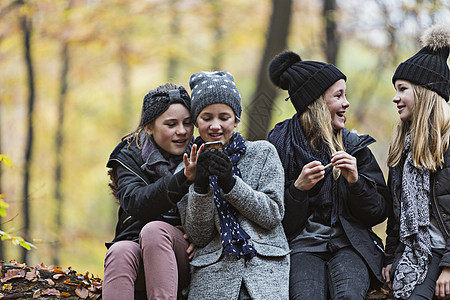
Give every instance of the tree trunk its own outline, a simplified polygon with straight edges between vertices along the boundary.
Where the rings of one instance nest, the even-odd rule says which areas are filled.
[[[336,0],[324,0],[323,13],[323,18],[325,21],[325,30],[326,40],[324,46],[323,44],[324,51],[326,55],[327,62],[336,66],[336,62],[340,43],[340,39],[337,33],[336,14]]]
[[[212,61],[212,70],[218,70],[222,69],[222,64],[224,53],[223,40],[224,30],[222,24],[222,8],[223,10],[222,0],[210,0],[210,5],[211,3],[213,13],[212,18],[212,26],[214,34],[213,42]]]
[[[170,26],[170,36],[175,46],[177,40],[179,36],[180,26],[180,18],[179,14],[178,5],[179,5],[177,0],[170,0],[170,4],[172,15]],[[167,71],[167,77],[169,82],[173,81],[177,74],[179,64],[179,60],[177,56],[177,51],[176,47],[171,46],[169,49],[169,53]]]
[[[32,28],[32,22],[30,17],[24,15],[20,17],[21,27],[23,34],[24,58],[27,74],[28,95],[27,118],[27,133],[25,149],[24,166],[23,197],[23,238],[28,241],[30,237],[29,230],[30,232],[30,205],[29,196],[30,172],[32,161],[33,137],[33,119],[35,96],[34,67],[33,69],[31,40]],[[27,262],[28,256],[28,250],[22,248],[22,262]],[[22,0],[21,5],[26,5]]]
[[[247,116],[248,120],[246,125],[247,131],[246,138],[250,140],[265,139],[267,134],[274,109],[274,103],[277,93],[275,88],[268,76],[268,65],[274,56],[286,48],[288,34],[291,15],[292,0],[273,0],[273,9],[266,41],[266,45],[258,73],[258,77],[257,86],[250,104],[244,109],[248,111]]]
[[[3,245],[4,245],[3,242],[0,242],[0,258],[4,259],[6,257]],[[0,154],[2,154],[2,123],[0,120]],[[0,194],[1,194],[3,190],[2,187],[2,164],[4,163],[0,163]],[[3,225],[2,227],[3,222],[3,218],[1,216],[0,218],[0,230],[3,230]],[[2,106],[0,103],[0,117],[2,114]],[[1,104],[3,102],[1,101],[0,101]],[[1,100],[1,95],[0,98]]]
[[[56,157],[55,174],[55,188],[54,195],[56,203],[55,224],[56,225],[55,232],[55,245],[53,245],[53,265],[59,265],[60,261],[59,257],[60,247],[60,235],[63,224],[62,223],[63,200],[62,187],[63,159],[63,155],[62,151],[64,140],[64,131],[65,107],[67,99],[68,77],[70,59],[69,61],[69,47],[67,41],[63,41],[61,52],[61,61],[62,65],[60,77],[60,86],[58,106],[58,116],[57,129],[55,139],[55,153]]]
[[[121,39],[121,43],[119,51],[120,80],[121,84],[121,117],[123,121],[120,129],[121,133],[119,138],[123,137],[127,132],[129,132],[131,127],[137,125],[131,123],[134,122],[134,118],[130,118],[131,112],[131,102],[130,71],[130,66],[128,62],[129,51],[128,48],[128,40],[125,34],[123,34]]]

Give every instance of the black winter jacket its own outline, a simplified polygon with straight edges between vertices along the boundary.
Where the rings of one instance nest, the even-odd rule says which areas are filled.
[[[449,237],[450,227],[450,147],[444,155],[444,164],[441,169],[434,173],[430,174],[431,200],[431,213],[436,219],[440,230],[446,241],[446,248],[440,263],[440,267],[450,267],[450,241]],[[386,231],[387,235],[386,246],[385,266],[391,264],[401,256],[405,246],[400,242],[399,237],[400,200],[392,197],[389,205],[388,214],[388,223]],[[391,173],[390,171],[388,182],[389,187],[391,190]]]
[[[372,231],[372,227],[386,220],[386,203],[389,194],[383,174],[375,158],[367,146],[376,141],[368,135],[357,135],[345,129],[343,134],[348,146],[346,152],[357,158],[357,164],[359,180],[350,186],[342,175],[338,180],[339,221],[351,244],[364,259],[375,277],[378,281],[382,283],[381,270],[384,253],[381,239]],[[305,228],[309,215],[308,204],[309,206],[308,192],[300,191],[294,187],[294,179],[285,190],[285,204],[286,210],[283,224],[287,236],[290,241],[299,234]]]
[[[176,207],[176,204],[188,190],[189,186],[192,182],[186,178],[183,171],[178,172],[172,176],[166,176],[160,177],[153,172],[141,168],[144,162],[141,156],[141,152],[134,141],[128,146],[129,140],[127,139],[118,144],[111,154],[107,164],[107,168],[112,168],[112,173],[113,185],[117,185],[116,197],[120,204],[118,215],[118,222],[116,226],[115,236],[112,242],[105,244],[108,248],[115,242],[122,240],[138,241],[140,232],[143,226],[150,221],[161,220],[161,215]]]

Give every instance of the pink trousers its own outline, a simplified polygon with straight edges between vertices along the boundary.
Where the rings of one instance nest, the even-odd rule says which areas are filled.
[[[165,222],[153,221],[145,225],[140,232],[140,243],[129,241],[120,241],[112,245],[107,252],[104,265],[104,278],[102,288],[102,299],[108,300],[121,299],[134,299],[135,291],[146,291],[147,299],[177,299],[177,292],[188,285],[190,280],[189,261],[186,250],[190,244],[184,238],[181,230]]]

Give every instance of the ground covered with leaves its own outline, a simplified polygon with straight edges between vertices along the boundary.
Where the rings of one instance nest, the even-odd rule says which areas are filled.
[[[67,270],[63,270],[58,266],[47,266],[42,263],[34,267],[30,267],[25,264],[21,264],[15,261],[11,261],[8,263],[0,262],[1,277],[0,280],[1,284],[0,299],[31,299],[35,298],[42,299],[101,299],[101,290],[102,284],[100,278],[89,277],[89,273],[84,274],[78,274],[70,268]]]

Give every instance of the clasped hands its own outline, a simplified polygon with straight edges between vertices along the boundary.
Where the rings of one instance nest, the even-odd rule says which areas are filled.
[[[196,192],[204,194],[208,192],[209,188],[209,176],[216,175],[217,177],[217,182],[220,188],[222,188],[223,192],[226,193],[230,192],[235,183],[235,179],[232,175],[232,164],[228,156],[224,151],[216,149],[210,149],[212,150],[205,151],[199,154],[197,161],[197,165],[196,174],[194,182],[194,189]]]
[[[300,174],[294,183],[294,186],[298,189],[304,191],[308,191],[314,187],[320,180],[324,178],[325,172],[325,166],[323,166],[321,162],[317,161],[312,161],[304,166]],[[358,175],[357,162],[356,158],[352,156],[344,151],[339,151],[332,154],[331,165],[332,163],[333,167],[341,169],[342,174],[349,184],[355,183],[358,179]]]

